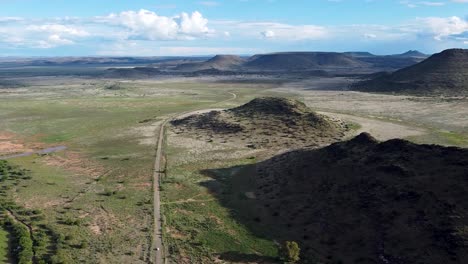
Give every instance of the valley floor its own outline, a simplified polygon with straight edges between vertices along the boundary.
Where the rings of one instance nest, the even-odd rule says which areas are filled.
[[[259,96],[282,96],[300,99],[312,108],[326,115],[353,124],[349,137],[363,131],[369,132],[378,139],[405,138],[416,142],[468,147],[468,98],[416,97],[361,93],[346,91],[349,80],[340,78],[329,80],[317,79],[300,82],[253,80],[243,81],[211,78],[162,80],[122,81],[79,78],[38,78],[26,79],[23,86],[10,89],[0,89],[0,157],[58,146],[67,147],[53,153],[10,158],[9,163],[31,171],[31,179],[8,191],[7,195],[20,207],[30,210],[40,210],[43,216],[36,223],[63,235],[63,243],[57,254],[65,263],[146,263],[151,261],[152,221],[152,177],[158,128],[166,118],[189,111],[235,107]],[[248,182],[231,181],[240,171],[235,167],[255,163],[277,154],[266,149],[251,149],[245,145],[205,141],[195,135],[178,134],[168,125],[164,150],[167,167],[161,188],[161,211],[163,219],[163,236],[169,257],[174,263],[212,263],[213,259],[234,262],[256,261],[266,263],[275,262],[279,250],[274,240],[251,219],[246,221],[247,212],[239,211],[237,206],[255,198],[249,193]],[[0,248],[8,248],[4,233]],[[325,82],[327,91],[316,90]]]

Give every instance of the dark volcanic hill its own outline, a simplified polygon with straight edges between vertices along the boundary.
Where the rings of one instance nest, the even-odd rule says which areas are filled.
[[[416,50],[410,50],[406,52],[401,54],[392,55],[392,56],[403,57],[417,57],[426,58],[429,56],[425,54]]]
[[[420,62],[428,57],[428,56],[424,54],[417,51],[409,51],[402,54],[388,55],[376,55],[366,52],[347,52],[345,53],[359,60],[367,63],[372,66],[375,71],[392,71],[411,66],[415,64]]]
[[[254,195],[249,204],[255,204],[249,217],[264,226],[268,226],[269,233],[277,239],[297,241],[302,249],[302,259],[314,263],[465,263],[468,256],[468,150],[430,145],[418,145],[402,140],[392,140],[380,143],[367,134],[362,134],[349,141],[337,143],[319,150],[300,150],[280,155],[256,165],[251,173],[244,172],[242,177],[249,177]]]
[[[192,63],[181,64],[175,68],[181,71],[188,71],[192,72],[212,69],[219,70],[235,70],[239,68],[246,60],[240,56],[230,55],[216,55],[216,56],[204,62]]]
[[[468,50],[464,49],[449,49],[437,54],[433,55],[422,62],[417,64],[397,71],[392,74],[382,76],[355,84],[353,89],[362,91],[383,92],[398,92],[424,94],[429,93],[438,94],[459,95],[468,93]]]
[[[113,68],[107,69],[105,73],[104,72],[104,77],[109,78],[127,78],[131,79],[148,78],[154,77],[162,73],[159,69],[151,67],[135,67],[133,68]]]
[[[177,134],[185,133],[192,134],[205,140],[226,143],[232,143],[248,145],[253,148],[287,148],[307,145],[314,146],[335,142],[344,136],[346,125],[340,122],[336,122],[314,112],[304,104],[296,100],[270,97],[255,99],[246,104],[235,108],[222,111],[214,111],[207,113],[195,115],[172,121]]]
[[[257,55],[250,58],[248,62],[244,65],[248,68],[275,71],[295,71],[328,68],[352,68],[368,67],[368,64],[344,53],[326,52],[285,52],[283,53],[277,53]]]

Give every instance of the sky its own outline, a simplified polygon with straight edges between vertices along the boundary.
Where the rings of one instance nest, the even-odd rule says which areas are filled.
[[[434,53],[449,48],[468,48],[468,0],[436,0],[430,1],[406,0],[400,1],[396,0],[208,0],[204,1],[176,0],[78,0],[0,0],[0,56],[181,56],[227,54],[247,55],[283,51],[367,51],[377,54],[394,54],[412,50],[419,50],[426,53]]]

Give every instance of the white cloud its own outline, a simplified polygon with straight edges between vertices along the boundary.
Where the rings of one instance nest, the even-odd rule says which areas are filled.
[[[373,39],[377,38],[377,35],[370,33],[366,33],[362,36],[366,39]]]
[[[428,31],[428,33],[432,34],[434,39],[441,40],[452,35],[461,34],[468,31],[468,22],[458,17],[454,16],[453,17],[443,18],[438,17],[422,18],[418,19],[422,24],[420,30],[424,31]]]
[[[191,14],[191,16],[186,13],[182,13],[179,20],[180,26],[180,32],[189,35],[193,35],[193,36],[206,34],[210,31],[207,26],[208,22],[208,20],[203,17],[202,14],[196,11]]]
[[[115,54],[125,55],[134,52],[141,54],[162,54],[167,51],[173,54],[179,51],[185,54],[201,54],[230,53],[229,50],[221,50],[217,48],[202,49],[201,46],[218,46],[229,45],[245,47],[265,47],[264,40],[270,40],[272,44],[267,46],[271,49],[290,47],[309,47],[314,50],[323,47],[333,49],[340,45],[345,47],[349,44],[358,47],[368,45],[370,41],[381,43],[385,48],[410,42],[412,46],[421,45],[428,47],[464,46],[468,36],[468,21],[458,17],[424,17],[390,25],[369,24],[343,25],[288,24],[269,21],[258,22],[217,20],[209,21],[200,12],[182,13],[172,16],[160,16],[154,12],[142,9],[138,11],[126,11],[101,17],[81,18],[56,18],[34,19],[11,17],[0,17],[0,46],[4,49],[51,48],[67,45],[79,45],[90,50],[100,50],[100,44],[104,47],[114,47]],[[245,50],[233,50],[232,53],[250,53]],[[179,49],[165,47],[155,48],[153,47],[173,45]],[[187,40],[192,40],[189,45]]]
[[[424,1],[416,1],[402,0],[404,1],[400,1],[400,4],[404,5],[410,8],[416,8],[421,6],[436,7],[444,6],[447,3],[443,2]]]
[[[275,32],[271,30],[269,30],[261,32],[261,35],[265,38],[274,38],[275,36]]]
[[[48,36],[47,40],[42,40],[38,41],[38,45],[36,45],[40,48],[51,48],[59,46],[68,45],[74,44],[74,42],[68,39],[63,38],[59,35],[55,34]]]
[[[64,34],[72,36],[81,37],[85,37],[89,35],[87,31],[69,26],[58,24],[46,24],[44,25],[32,25],[27,27],[27,30],[38,32],[50,33],[55,34]]]
[[[112,14],[106,17],[97,18],[97,22],[107,22],[115,25],[119,25],[129,30],[127,33],[127,38],[132,38],[152,40],[167,40],[188,39],[192,39],[204,36],[211,32],[207,26],[208,20],[200,13],[196,11],[191,14],[183,13],[178,16],[171,17],[161,16],[151,11],[142,9],[137,12],[135,11],[126,11],[119,14]]]
[[[23,18],[17,17],[0,17],[0,23],[16,22],[23,21]]]
[[[266,38],[273,39],[281,41],[288,41],[292,42],[297,41],[325,39],[328,35],[327,28],[319,26],[313,25],[292,25],[280,23],[268,22],[242,23],[230,22],[232,23],[231,27],[234,27],[241,35],[254,37],[258,37],[259,32],[261,37]]]

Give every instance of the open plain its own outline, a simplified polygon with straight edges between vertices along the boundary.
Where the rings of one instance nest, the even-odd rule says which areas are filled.
[[[32,226],[32,233],[43,228],[50,234],[46,244],[54,250],[44,254],[44,259],[58,263],[112,263],[119,262],[144,263],[153,261],[154,255],[153,214],[153,170],[159,131],[163,123],[195,114],[236,107],[259,97],[279,96],[298,100],[327,118],[346,125],[348,129],[343,138],[337,137],[334,141],[350,138],[361,132],[368,132],[379,140],[402,138],[419,143],[434,143],[451,146],[468,146],[468,99],[464,97],[419,97],[383,94],[373,94],[348,91],[349,78],[317,77],[294,82],[278,77],[268,81],[264,78],[190,77],[136,80],[57,76],[39,77],[22,77],[20,86],[0,89],[0,155],[13,165],[28,171],[28,180],[20,180],[4,194],[19,208],[11,212]],[[274,237],[267,235],[259,222],[248,218],[248,212],[238,211],[238,205],[256,197],[248,188],[249,183],[226,180],[238,174],[236,167],[261,161],[301,146],[279,144],[273,147],[275,139],[265,147],[251,147],[248,135],[230,140],[228,135],[218,139],[209,139],[205,131],[185,133],[169,123],[163,132],[161,195],[161,219],[164,257],[175,263],[211,263],[215,261],[240,262],[274,262],[279,253]],[[27,210],[37,212],[38,217],[22,216]],[[8,241],[2,238],[3,247],[8,247]]]

